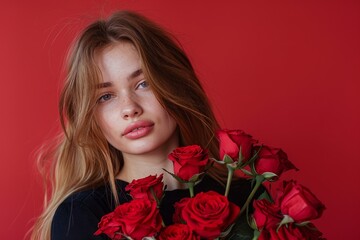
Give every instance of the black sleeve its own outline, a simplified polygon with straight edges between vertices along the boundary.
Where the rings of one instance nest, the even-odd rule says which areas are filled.
[[[110,239],[104,234],[95,237],[94,233],[97,229],[97,227],[99,220],[94,214],[86,205],[76,202],[63,202],[58,208],[53,219],[51,230],[51,240],[101,240]]]

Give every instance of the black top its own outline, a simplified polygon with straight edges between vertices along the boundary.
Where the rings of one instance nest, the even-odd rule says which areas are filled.
[[[71,195],[58,207],[53,220],[51,228],[51,240],[85,240],[90,239],[94,240],[105,239],[110,239],[104,234],[95,237],[94,235],[101,217],[115,209],[114,199],[109,186],[102,186],[97,188],[78,192]],[[185,197],[189,197],[189,193],[188,189],[179,189],[166,192],[161,204],[160,211],[164,222],[167,226],[172,223],[172,218],[174,211],[174,203]],[[245,202],[251,190],[250,182],[243,179],[232,183],[229,195],[229,200],[241,207]],[[206,192],[212,190],[224,195],[224,187],[209,176],[205,176],[204,178],[194,189],[195,194],[199,192]],[[124,203],[130,201],[131,197],[125,192],[125,188],[128,183],[120,180],[116,180],[120,203]]]

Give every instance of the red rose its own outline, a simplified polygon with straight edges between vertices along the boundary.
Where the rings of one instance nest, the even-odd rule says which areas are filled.
[[[181,216],[182,220],[198,235],[202,238],[209,239],[214,239],[219,237],[220,233],[226,230],[235,220],[239,214],[240,210],[238,206],[228,201],[226,197],[218,193],[213,191],[203,192],[197,194],[194,198],[190,198],[184,202],[186,204],[180,204],[181,209],[182,207]]]
[[[133,180],[130,184],[126,186],[125,190],[130,191],[130,195],[131,195],[133,199],[142,199],[146,198],[150,200],[154,199],[153,193],[152,195],[151,188],[155,194],[157,199],[159,200],[161,199],[163,194],[164,184],[162,181],[163,177],[162,173],[158,178],[155,174],[155,176],[150,176],[136,180]]]
[[[162,231],[159,237],[159,240],[200,240],[200,237],[196,236],[189,227],[188,225],[182,224],[175,224],[167,227]]]
[[[253,217],[255,221],[257,228],[260,230],[264,228],[271,228],[278,225],[281,221],[283,217],[280,211],[279,207],[265,199],[260,199],[262,200],[254,200],[253,203],[254,210]]]
[[[325,208],[325,207],[310,190],[294,181],[284,181],[284,193],[279,199],[280,208],[282,213],[289,216],[296,222],[300,223],[306,221],[308,221],[319,218],[322,214]]]
[[[218,132],[217,130],[217,135],[219,142],[219,150],[220,160],[223,160],[225,154],[226,154],[231,157],[236,162],[239,156],[240,147],[241,145],[243,160],[244,162],[248,160],[249,160],[250,156],[251,156],[252,146],[256,141],[252,138],[252,136],[247,134],[240,130],[219,130]]]
[[[189,146],[176,148],[173,152],[169,154],[168,158],[174,163],[174,173],[180,178],[185,181],[188,181],[196,174],[203,172],[205,168],[208,163],[209,159],[207,152],[197,145],[193,145]]]
[[[319,240],[324,239],[321,237],[322,233],[320,232],[311,224],[303,226],[298,226],[294,224],[289,224],[286,226],[281,226],[277,232],[277,228],[271,228],[270,230],[266,230],[262,231],[260,236],[259,236],[258,240],[275,240],[273,239],[280,240]]]
[[[158,209],[156,203],[147,199],[136,199],[118,206],[114,211],[117,218],[121,219],[121,225],[119,231],[121,233],[128,237],[130,237],[135,240],[140,240],[144,237],[151,237],[158,233],[161,229],[162,225],[162,219]]]
[[[275,173],[278,177],[274,178],[273,180],[277,179],[284,172],[288,170],[293,169],[298,170],[288,159],[287,154],[280,149],[276,148],[271,148],[267,146],[262,146],[262,147],[259,153],[258,152],[258,157],[255,161],[255,169],[258,174],[263,174],[264,172],[268,172]],[[255,148],[257,151],[260,147],[256,146]]]
[[[186,206],[187,202],[191,200],[191,198],[182,198],[182,199],[174,204],[175,211],[173,217],[173,222],[176,223],[182,223],[182,219],[181,215],[183,211],[183,208]]]
[[[119,230],[121,225],[122,225],[121,219],[118,218],[114,213],[115,212],[111,212],[111,213],[104,215],[98,225],[98,230],[93,234],[95,235],[99,235],[103,233],[110,237],[110,238],[115,240],[120,239],[123,237],[118,234],[116,234]]]

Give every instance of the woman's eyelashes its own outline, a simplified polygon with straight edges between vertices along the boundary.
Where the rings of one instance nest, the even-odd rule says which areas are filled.
[[[113,96],[111,93],[105,93],[103,94],[99,97],[97,102],[100,103],[102,103],[110,100]]]
[[[108,101],[112,99],[115,95],[112,93],[107,92],[102,94],[101,94],[97,101],[99,103],[103,103]],[[137,90],[146,89],[150,87],[148,82],[146,80],[142,80],[137,84],[135,86],[135,90]]]
[[[137,85],[136,88],[137,89],[139,89],[148,88],[149,86],[148,82],[145,80],[140,81]]]

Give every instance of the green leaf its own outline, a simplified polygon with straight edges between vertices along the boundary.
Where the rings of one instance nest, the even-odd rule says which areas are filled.
[[[260,237],[261,231],[255,230],[254,231],[254,236],[252,240],[256,240]]]
[[[163,168],[163,170],[169,174],[173,177],[178,181],[181,183],[187,183],[187,181],[184,181],[184,180],[180,178],[176,175],[170,172]]]
[[[235,162],[233,160],[229,155],[225,154],[223,158],[223,160],[226,164],[233,163]]]
[[[257,230],[258,229],[256,223],[256,222],[254,218],[255,217],[250,217],[250,221],[249,219],[250,223],[249,224],[252,229]]]
[[[279,176],[277,174],[270,172],[265,172],[261,175],[263,175],[265,179],[269,180],[274,179],[272,178]]]
[[[286,224],[294,222],[294,221],[290,216],[286,215],[285,214],[277,229],[277,232],[282,225],[286,225]]]
[[[305,222],[297,223],[295,224],[298,226],[305,226],[309,224],[311,222],[309,221],[303,221]]]
[[[244,215],[242,215],[234,225],[231,230],[227,238],[225,239],[230,240],[251,240],[253,239],[254,231],[248,224],[246,220],[246,216]]]
[[[260,194],[258,198],[257,197],[258,200],[265,199],[272,203],[273,201],[273,200],[269,193],[267,192],[269,191],[265,191],[261,194]]]
[[[192,176],[189,180],[189,182],[193,182],[195,183],[201,181],[205,173],[203,172],[201,173],[199,173]]]
[[[236,170],[237,167],[236,162],[232,162],[234,163],[228,163],[226,164],[227,168],[232,170],[232,171]]]
[[[163,168],[163,170],[169,174],[173,177],[178,181],[181,183],[182,183],[186,184],[191,182],[192,183],[196,185],[197,184],[202,181],[203,177],[205,176],[205,172],[204,172],[197,174],[193,175],[189,180],[189,181],[184,180],[177,176],[177,175],[170,172]]]

